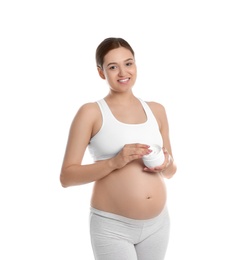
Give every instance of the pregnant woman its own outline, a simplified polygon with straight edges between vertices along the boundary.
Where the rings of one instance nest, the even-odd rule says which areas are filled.
[[[132,94],[137,75],[137,68],[133,50],[127,41],[121,38],[110,37],[102,41],[96,49],[96,62],[99,76],[109,84],[109,92],[105,97],[94,102],[84,104],[80,107],[73,120],[71,125],[65,153],[60,175],[60,180],[63,187],[67,187],[94,182],[91,200],[90,219],[90,232],[92,248],[95,259],[100,260],[164,260],[168,243],[170,222],[166,202],[165,178],[170,178],[176,173],[176,165],[173,158],[169,135],[168,121],[164,106],[155,102],[146,102]],[[143,158],[152,153],[152,145],[161,146],[165,159],[162,164],[149,168],[144,165]],[[92,164],[83,164],[83,158],[87,147],[94,161]]]

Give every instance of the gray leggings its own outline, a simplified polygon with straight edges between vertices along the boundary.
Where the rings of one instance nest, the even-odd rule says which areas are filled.
[[[95,260],[164,260],[169,238],[170,222],[168,211],[166,207],[165,207],[161,214],[151,219],[143,220],[138,220],[125,217],[91,208],[90,219],[90,231],[92,248],[94,253]]]

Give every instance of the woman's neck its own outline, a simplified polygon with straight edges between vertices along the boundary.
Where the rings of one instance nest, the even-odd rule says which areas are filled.
[[[137,99],[132,92],[124,93],[115,93],[109,92],[109,93],[105,98],[105,100],[111,103],[124,104],[128,104],[136,101]]]

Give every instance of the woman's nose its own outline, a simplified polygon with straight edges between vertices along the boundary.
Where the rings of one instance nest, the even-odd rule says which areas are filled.
[[[124,76],[126,71],[125,68],[121,67],[119,69],[119,76]]]

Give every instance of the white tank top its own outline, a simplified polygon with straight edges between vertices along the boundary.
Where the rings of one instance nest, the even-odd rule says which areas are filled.
[[[162,147],[163,145],[163,140],[159,130],[159,127],[155,117],[147,103],[139,99],[143,107],[147,117],[147,119],[144,123],[136,124],[127,124],[119,121],[115,118],[105,100],[101,99],[102,100],[97,101],[102,114],[102,125],[98,133],[94,136],[91,139],[88,146],[89,151],[94,161],[102,160],[114,157],[123,147],[125,144],[138,143],[150,145],[157,144]]]

